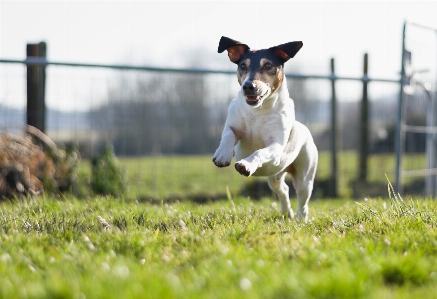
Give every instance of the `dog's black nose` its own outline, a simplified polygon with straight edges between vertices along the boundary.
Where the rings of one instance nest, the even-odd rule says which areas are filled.
[[[256,86],[254,82],[250,81],[246,82],[245,82],[243,86],[243,91],[246,93],[252,93],[256,90]]]

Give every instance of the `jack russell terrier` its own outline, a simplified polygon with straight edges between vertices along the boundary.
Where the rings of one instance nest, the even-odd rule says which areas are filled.
[[[318,151],[308,128],[301,123],[295,120],[294,101],[289,97],[284,70],[284,63],[295,56],[304,44],[300,41],[291,42],[266,49],[258,50],[252,50],[245,44],[223,36],[219,42],[218,52],[221,53],[227,50],[230,61],[238,65],[237,77],[241,88],[236,99],[231,101],[220,144],[214,155],[212,160],[217,167],[228,167],[235,153],[236,158],[235,168],[243,176],[267,176],[270,188],[278,195],[282,214],[294,219],[294,214],[290,204],[289,195],[289,188],[285,182],[285,177],[288,172],[291,176],[293,184],[297,194],[298,204],[296,219],[308,221],[308,204],[312,191],[318,159]]]

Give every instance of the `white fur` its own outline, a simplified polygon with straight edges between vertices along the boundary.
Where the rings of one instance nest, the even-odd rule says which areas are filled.
[[[297,195],[298,200],[297,219],[307,221],[308,217],[308,202],[311,196],[318,158],[318,153],[312,137],[308,129],[295,119],[294,101],[289,96],[285,77],[283,82],[276,92],[270,95],[255,107],[248,105],[242,91],[238,95],[229,105],[228,113],[220,144],[213,157],[214,164],[219,167],[229,166],[235,153],[237,171],[246,176],[266,176],[270,187],[278,196],[283,214],[294,217],[289,200],[288,187],[284,182],[286,173],[290,172]],[[295,171],[290,171],[292,167]]]

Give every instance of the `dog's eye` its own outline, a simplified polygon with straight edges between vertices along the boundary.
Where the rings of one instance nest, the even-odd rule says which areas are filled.
[[[244,63],[240,65],[240,69],[244,71],[245,70],[247,70],[247,67]]]
[[[267,63],[264,65],[264,69],[268,70],[272,69],[273,65],[269,63]]]

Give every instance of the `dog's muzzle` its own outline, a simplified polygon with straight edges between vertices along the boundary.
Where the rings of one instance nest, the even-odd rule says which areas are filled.
[[[242,87],[244,95],[246,98],[246,103],[251,106],[254,106],[258,104],[267,95],[268,91],[265,91],[265,93],[261,94],[261,90],[258,89],[254,82],[250,81],[247,82],[246,81]]]

